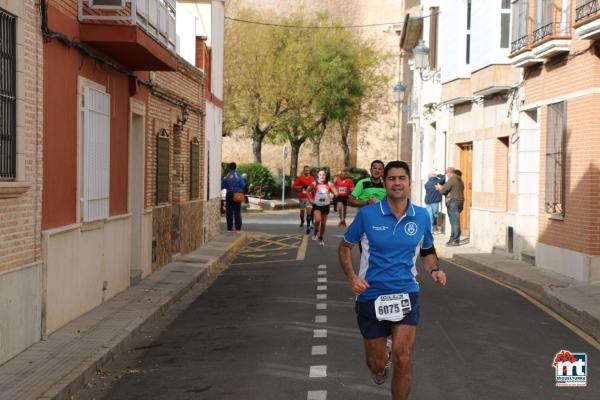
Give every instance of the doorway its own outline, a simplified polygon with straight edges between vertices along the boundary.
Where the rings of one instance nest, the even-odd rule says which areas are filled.
[[[462,173],[462,179],[465,188],[464,193],[465,200],[463,210],[460,215],[461,234],[468,238],[470,235],[470,211],[472,203],[472,166],[473,146],[472,142],[464,144],[459,144],[460,162],[460,166],[459,168]]]
[[[145,149],[144,142],[144,116],[145,110],[143,104],[137,104],[132,101],[131,105],[130,122],[129,155],[129,211],[131,215],[131,250],[130,273],[130,284],[135,284],[141,280],[143,269],[142,263],[144,247],[142,243],[143,231],[144,191],[145,178],[144,169],[144,155]]]

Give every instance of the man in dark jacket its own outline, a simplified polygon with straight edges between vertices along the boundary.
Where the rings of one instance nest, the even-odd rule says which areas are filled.
[[[241,213],[241,202],[235,202],[233,199],[233,193],[245,193],[246,186],[246,182],[242,175],[236,171],[237,167],[236,162],[231,162],[229,165],[229,170],[222,182],[221,188],[226,190],[226,211],[227,231],[231,232],[233,230],[234,222],[234,216],[235,218],[235,227],[236,233],[240,233],[242,224]]]
[[[434,172],[429,174],[429,180],[424,184],[425,192],[425,206],[430,216],[432,223],[432,232],[434,232],[437,219],[440,210],[442,198],[442,194],[435,188],[437,184],[443,185],[445,180],[443,175],[438,175]]]
[[[460,212],[462,212],[464,204],[464,184],[461,178],[460,172],[452,167],[448,167],[447,170],[448,181],[443,185],[435,185],[438,191],[446,196],[446,205],[451,226],[451,233],[450,240],[445,244],[448,246],[460,246],[460,240],[461,229],[460,224]]]

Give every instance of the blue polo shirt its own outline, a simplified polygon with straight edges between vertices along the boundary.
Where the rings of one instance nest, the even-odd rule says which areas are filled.
[[[367,281],[371,287],[357,297],[358,301],[366,301],[375,299],[381,295],[388,294],[418,292],[420,287],[416,279],[417,272],[415,264],[420,248],[425,249],[431,248],[434,244],[431,229],[431,223],[429,215],[426,209],[412,204],[409,200],[406,212],[400,219],[396,218],[389,207],[386,196],[379,202],[362,207],[344,235],[344,241],[353,244],[360,242],[363,252],[361,258],[359,276]]]

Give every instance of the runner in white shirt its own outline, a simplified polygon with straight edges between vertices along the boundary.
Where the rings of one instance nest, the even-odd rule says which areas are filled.
[[[317,180],[308,188],[308,192],[313,192],[315,196],[312,196],[314,206],[313,207],[314,231],[313,240],[319,239],[319,244],[324,247],[324,242],[323,237],[325,232],[328,215],[330,211],[330,205],[335,189],[332,183],[326,181],[326,173],[322,169],[318,174]]]

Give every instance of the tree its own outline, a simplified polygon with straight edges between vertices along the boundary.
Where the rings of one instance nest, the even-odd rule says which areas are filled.
[[[276,119],[287,111],[284,97],[282,77],[277,70],[282,61],[278,45],[280,41],[277,34],[277,30],[269,27],[227,21],[225,28],[224,89],[225,104],[224,109],[224,135],[230,135],[235,131],[241,129],[252,139],[254,162],[261,163],[262,143],[268,136]],[[241,11],[238,17],[246,19],[258,19],[258,15],[249,11]]]

